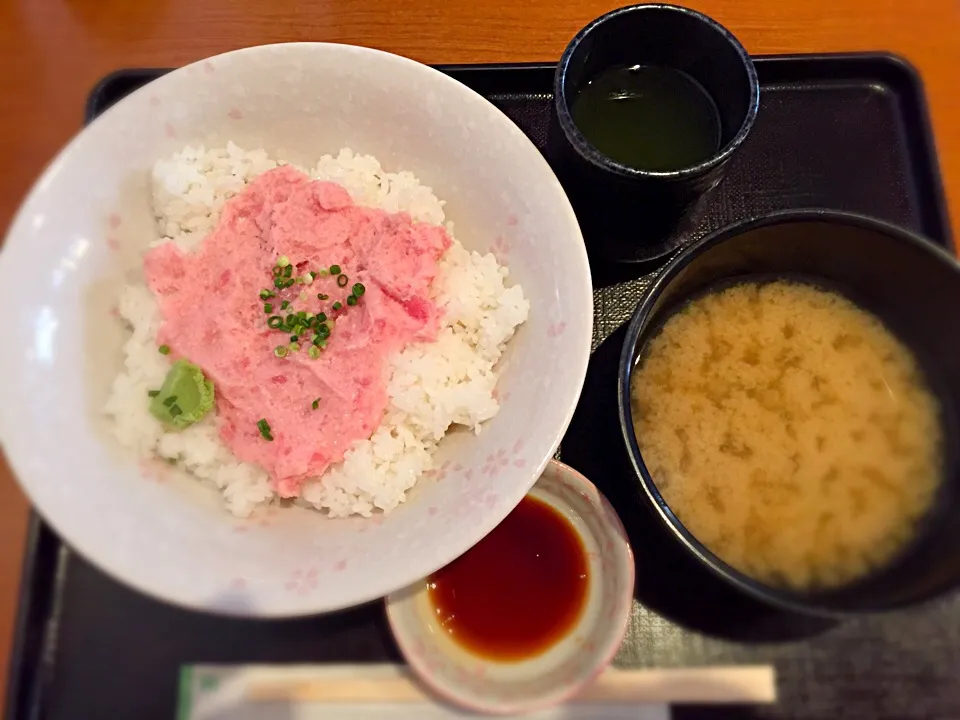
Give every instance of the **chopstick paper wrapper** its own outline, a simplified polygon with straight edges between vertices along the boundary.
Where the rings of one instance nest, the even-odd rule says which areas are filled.
[[[186,667],[181,670],[178,720],[205,720],[278,718],[304,720],[335,718],[380,718],[416,716],[425,720],[473,716],[441,705],[420,686],[407,667],[399,665],[241,666],[198,665]],[[775,670],[770,666],[737,666],[664,669],[608,670],[560,710],[535,714],[535,718],[628,718],[642,720],[668,717],[665,707],[650,707],[639,714],[637,705],[755,703],[770,703],[776,700]]]

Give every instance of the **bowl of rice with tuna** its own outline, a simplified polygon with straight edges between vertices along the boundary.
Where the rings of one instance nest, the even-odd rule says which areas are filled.
[[[4,452],[37,511],[73,548],[115,578],[157,598],[195,609],[276,618],[328,611],[379,598],[440,568],[473,546],[518,504],[555,451],[571,418],[585,375],[591,337],[592,295],[588,263],[574,214],[551,169],[523,133],[488,101],[436,70],[388,53],[342,45],[300,43],[243,49],[196,63],[154,80],[104,113],[66,147],[37,182],[11,227],[0,259],[4,410],[0,418]]]

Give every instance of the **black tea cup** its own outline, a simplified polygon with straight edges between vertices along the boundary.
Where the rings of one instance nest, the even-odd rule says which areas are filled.
[[[555,75],[552,120],[548,138],[548,155],[574,204],[591,256],[627,263],[645,262],[664,256],[676,248],[675,227],[696,201],[721,181],[728,161],[750,132],[759,110],[759,86],[755,69],[745,49],[730,32],[710,18],[687,8],[661,4],[627,6],[603,15],[581,30],[565,49]],[[666,170],[649,170],[624,164],[599,151],[577,126],[572,108],[580,91],[606,71],[622,68],[652,68],[679,72],[697,84],[715,106],[720,129],[716,152],[694,165]]]

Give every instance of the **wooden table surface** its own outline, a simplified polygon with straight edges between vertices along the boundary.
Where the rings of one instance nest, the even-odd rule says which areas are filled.
[[[178,66],[214,54],[254,44],[288,41],[331,41],[364,45],[399,53],[427,63],[463,63],[555,60],[571,36],[589,20],[619,4],[606,0],[312,0],[1,0],[0,5],[0,139],[0,227],[5,227],[32,181],[59,148],[80,127],[84,100],[91,86],[106,73],[120,67]],[[734,31],[752,54],[840,51],[890,50],[903,55],[918,67],[926,85],[952,218],[960,216],[960,0],[685,0],[687,4],[709,14]],[[5,678],[15,612],[28,507],[5,463],[0,463],[0,670]]]

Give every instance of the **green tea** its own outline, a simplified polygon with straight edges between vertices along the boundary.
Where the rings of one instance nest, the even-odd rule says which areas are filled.
[[[712,98],[693,78],[679,70],[660,66],[637,65],[630,67],[618,67],[605,71],[586,85],[574,99],[571,108],[573,119],[579,130],[595,148],[612,160],[636,169],[651,171],[674,171],[697,165],[714,155],[720,147],[721,125],[718,109]]]

